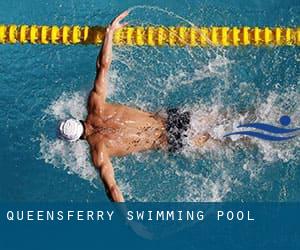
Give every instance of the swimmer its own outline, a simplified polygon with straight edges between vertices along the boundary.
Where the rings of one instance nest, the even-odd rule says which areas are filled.
[[[166,118],[156,114],[114,103],[109,103],[106,101],[107,93],[107,78],[112,60],[112,48],[114,32],[119,29],[124,27],[129,23],[120,23],[130,12],[125,11],[113,20],[107,28],[103,45],[96,61],[96,75],[93,88],[89,94],[88,103],[88,115],[84,121],[71,118],[60,122],[58,130],[59,132],[59,137],[67,141],[74,142],[80,139],[87,141],[89,145],[93,163],[96,169],[99,171],[100,177],[105,187],[108,197],[115,202],[124,202],[123,196],[116,182],[114,175],[114,171],[110,158],[124,156],[132,153],[150,150],[167,150],[171,152],[176,152],[182,150],[184,135],[189,128],[191,116],[189,112],[182,112],[178,109],[168,109]],[[209,133],[205,133],[195,136],[194,141],[195,146],[202,147],[210,138]]]

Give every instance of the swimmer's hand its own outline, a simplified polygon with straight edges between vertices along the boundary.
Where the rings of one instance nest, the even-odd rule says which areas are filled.
[[[115,18],[107,28],[107,32],[115,32],[115,31],[124,27],[129,24],[127,23],[129,22],[121,23],[120,23],[124,18],[128,16],[129,12],[127,9],[126,11],[125,11]]]

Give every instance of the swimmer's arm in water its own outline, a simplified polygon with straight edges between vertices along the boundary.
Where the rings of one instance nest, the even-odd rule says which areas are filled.
[[[130,13],[127,11],[125,11],[113,20],[109,26],[107,28],[103,45],[97,58],[96,65],[96,76],[94,84],[94,91],[103,98],[103,101],[105,101],[107,93],[107,77],[109,69],[111,64],[112,58],[112,50],[113,38],[114,32],[118,29],[125,27],[128,23],[119,23]]]
[[[93,151],[92,154],[93,161],[95,166],[99,171],[100,177],[105,187],[107,194],[110,199],[111,200],[115,202],[124,202],[124,199],[122,194],[118,186],[117,185],[114,175],[114,171],[108,154],[105,145],[102,143],[101,145],[97,145]]]

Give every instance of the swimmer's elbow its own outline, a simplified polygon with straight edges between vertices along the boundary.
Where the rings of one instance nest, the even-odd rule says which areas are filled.
[[[108,193],[108,197],[109,197],[111,201],[116,202],[123,202],[125,201],[121,192],[118,186],[116,185],[118,184],[115,184],[110,187],[109,188]]]
[[[108,70],[111,64],[111,60],[112,62],[111,58],[110,58],[106,56],[107,57],[102,58],[102,59],[99,66],[101,66],[97,69],[101,70],[100,69],[104,70]]]
[[[107,170],[107,166],[104,163],[103,159],[99,158],[98,154],[93,154],[92,159],[93,163],[95,168],[100,171],[101,176],[103,175],[103,171],[104,173],[106,168]]]
[[[104,70],[108,71],[109,68],[111,64],[111,59],[110,59],[106,57],[103,58],[99,60],[100,59],[97,59],[96,64],[96,69],[98,73],[100,70]]]

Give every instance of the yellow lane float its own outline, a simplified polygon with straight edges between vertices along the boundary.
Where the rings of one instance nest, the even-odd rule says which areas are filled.
[[[115,32],[114,37],[114,44],[118,45],[139,46],[188,46],[192,47],[217,46],[245,46],[249,45],[256,46],[300,46],[300,27],[185,27],[181,26],[177,27],[152,26],[146,27],[138,26],[136,27],[126,27]],[[91,27],[87,26],[48,26],[26,25],[0,25],[0,44],[15,44],[17,43],[24,44],[28,43],[33,44],[62,44],[67,45],[86,44],[101,44],[103,41],[106,27],[95,26]]]

